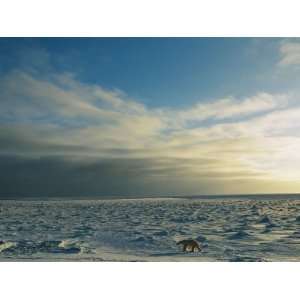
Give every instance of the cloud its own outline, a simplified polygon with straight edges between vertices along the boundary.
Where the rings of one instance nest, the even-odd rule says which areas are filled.
[[[245,99],[239,100],[232,97],[230,98],[221,99],[208,103],[200,103],[190,108],[177,113],[180,120],[184,123],[195,121],[203,121],[209,119],[213,119],[217,121],[222,120],[228,119],[245,117],[253,115],[260,113],[271,111],[275,109],[281,108],[287,105],[287,100],[286,95],[273,95],[266,93],[258,93],[257,95]]]
[[[296,66],[300,65],[300,42],[293,42],[287,41],[289,42],[285,42],[281,43],[280,50],[281,60],[280,58],[279,65],[282,66]]]
[[[198,193],[200,187],[202,193],[213,193],[224,185],[224,177],[228,180],[247,180],[258,177],[254,172],[233,171],[229,172],[214,170],[218,162],[204,159],[196,161],[199,166],[198,171],[191,174],[189,169],[195,161],[160,158],[152,159],[99,159],[95,161],[70,160],[63,157],[51,156],[46,156],[39,158],[31,158],[19,156],[0,156],[0,168],[7,171],[0,173],[1,197],[18,196],[102,196],[108,195],[121,196],[158,195],[169,195]]]
[[[298,118],[300,110],[294,94],[272,94],[264,92],[242,99],[228,97],[207,102],[200,102],[190,107],[178,109],[164,107],[150,108],[131,98],[119,90],[108,90],[98,85],[82,83],[72,74],[49,72],[46,77],[28,71],[14,70],[0,77],[0,163],[6,171],[2,173],[0,180],[1,192],[7,195],[15,191],[21,194],[35,193],[49,195],[66,195],[72,192],[79,195],[96,194],[139,194],[218,192],[238,191],[234,184],[242,180],[244,188],[258,181],[282,180],[288,171],[289,180],[295,180],[299,175],[297,163],[291,163],[298,158],[300,151]]]

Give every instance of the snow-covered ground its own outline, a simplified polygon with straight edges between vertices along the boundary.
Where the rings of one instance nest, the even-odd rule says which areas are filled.
[[[76,260],[141,261],[300,261],[300,195],[272,195],[267,196],[255,196],[171,198],[93,200],[89,199],[70,199],[0,200],[0,260],[41,260],[45,261]],[[203,248],[202,252],[186,253],[175,242],[188,238],[197,239]]]

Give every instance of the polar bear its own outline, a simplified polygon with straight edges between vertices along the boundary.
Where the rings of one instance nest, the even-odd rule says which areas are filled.
[[[199,245],[198,242],[192,239],[185,239],[187,240],[182,240],[176,243],[177,245],[181,245],[182,243],[183,247],[183,251],[186,252],[184,251],[190,252],[194,252],[195,248],[196,249],[200,252],[202,250]]]

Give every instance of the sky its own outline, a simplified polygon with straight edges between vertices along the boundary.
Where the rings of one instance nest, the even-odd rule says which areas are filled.
[[[0,197],[69,196],[148,196],[212,194],[286,193],[300,193],[300,38],[9,38],[0,38]]]

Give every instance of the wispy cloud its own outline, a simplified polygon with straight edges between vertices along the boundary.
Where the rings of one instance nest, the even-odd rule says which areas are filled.
[[[293,42],[289,41],[284,41],[286,42],[282,42],[280,46],[280,52],[281,58],[279,62],[279,65],[282,66],[296,66],[300,65],[300,41]]]
[[[114,180],[113,188],[117,181],[122,182],[127,175],[131,178],[125,181],[131,184],[135,181],[145,189],[148,184],[171,186],[196,192],[199,185],[211,192],[217,181],[221,190],[225,180],[278,180],[286,177],[280,171],[289,172],[289,177],[295,179],[299,175],[297,163],[290,163],[299,158],[300,149],[298,120],[300,113],[300,108],[290,94],[272,94],[264,92],[242,99],[229,97],[178,109],[164,107],[150,108],[131,98],[119,90],[108,90],[98,85],[85,84],[76,79],[72,74],[62,73],[51,73],[45,79],[33,73],[15,70],[0,77],[0,153],[4,159],[8,156],[21,157],[30,161],[41,160],[43,163],[38,172],[52,163],[56,165],[60,161],[63,166],[61,170],[63,176],[70,176],[70,170],[81,172],[96,186],[97,180],[91,179],[93,175],[108,183],[107,176]],[[14,159],[13,163],[20,169],[20,161]],[[87,188],[94,189],[87,183]],[[124,189],[126,185],[119,183]]]

